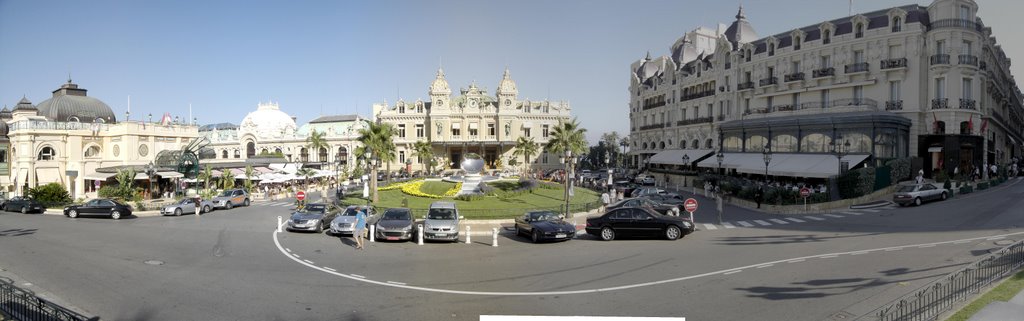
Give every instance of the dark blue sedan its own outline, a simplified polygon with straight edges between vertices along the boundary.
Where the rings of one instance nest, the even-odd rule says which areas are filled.
[[[556,241],[566,241],[572,239],[576,232],[575,226],[571,223],[567,222],[559,215],[550,211],[535,211],[527,213],[520,217],[516,218],[515,225],[516,235],[525,235],[531,238],[534,243],[547,240]]]

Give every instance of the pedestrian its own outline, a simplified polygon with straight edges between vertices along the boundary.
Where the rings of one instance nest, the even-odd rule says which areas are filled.
[[[757,205],[757,208],[760,209],[761,204],[763,197],[763,187],[759,186],[754,195],[755,201]]]
[[[195,205],[195,215],[198,217],[200,215],[201,209],[201,198],[199,197],[195,197],[193,200],[193,201]]]
[[[916,182],[918,185],[923,184],[924,180],[923,176],[924,175],[920,174],[916,177]]]
[[[601,196],[602,205],[599,212],[603,213],[605,212],[610,202],[610,197],[608,192],[604,192]]]
[[[617,194],[617,200],[620,201],[624,200],[624,190],[619,190]]]
[[[357,212],[356,216],[356,220],[355,229],[353,235],[355,239],[356,243],[356,249],[359,250],[364,249],[364,235],[366,231],[366,217],[365,208],[360,208]]]
[[[705,197],[709,197],[710,190],[711,188],[711,183],[706,181],[704,185]]]

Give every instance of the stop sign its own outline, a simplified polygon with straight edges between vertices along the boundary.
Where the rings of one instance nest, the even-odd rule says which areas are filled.
[[[304,200],[305,196],[305,193],[302,191],[298,191],[296,194],[297,201],[298,200]]]
[[[684,203],[684,209],[689,212],[692,213],[696,211],[698,207],[698,204],[696,200],[692,198],[688,198]]]
[[[804,187],[800,189],[800,196],[804,198],[806,198],[810,196],[811,192],[809,188],[805,187]]]

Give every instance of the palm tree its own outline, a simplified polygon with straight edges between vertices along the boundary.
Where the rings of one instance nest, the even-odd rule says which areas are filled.
[[[517,141],[515,147],[514,155],[520,155],[524,157],[524,174],[529,172],[529,159],[532,155],[537,154],[539,148],[539,144],[535,142],[532,137],[520,136]]]
[[[578,122],[575,118],[568,122],[563,122],[555,126],[554,130],[550,134],[550,139],[545,147],[548,152],[560,155],[566,151],[570,151],[575,155],[581,155],[587,151],[588,147],[585,137],[586,129],[580,127]]]
[[[623,149],[619,154],[620,157],[618,166],[620,167],[624,167],[622,163],[624,162],[623,158],[624,158],[626,152],[625,148],[629,146],[629,137],[622,137],[618,144],[623,147]]]
[[[413,147],[414,153],[418,158],[420,162],[425,167],[430,164],[430,161],[433,157],[433,149],[431,143],[428,141],[417,141]],[[433,171],[433,168],[430,168],[429,171]]]
[[[367,127],[359,130],[359,137],[356,139],[365,146],[371,149],[373,154],[382,162],[390,162],[394,157],[395,146],[393,142],[394,131],[392,125],[385,123],[376,123],[370,122]],[[372,194],[372,200],[375,204],[378,200],[377,185],[377,169],[374,163],[372,164],[370,176],[371,181],[370,190]]]
[[[118,193],[122,199],[126,201],[130,201],[134,196],[134,190],[133,186],[136,173],[134,169],[129,168],[125,169],[120,169],[118,170],[115,178],[118,183]]]
[[[329,144],[328,144],[323,132],[319,132],[314,129],[307,138],[307,146],[311,151],[316,152],[319,158],[319,152],[321,149],[325,149],[329,148]],[[319,162],[326,162],[326,159],[318,159]]]
[[[207,164],[203,170],[203,171],[199,173],[199,179],[204,181],[204,189],[209,190],[209,182],[212,177],[213,177],[211,165]]]
[[[614,155],[617,159],[619,152],[619,141],[620,137],[616,130],[611,132],[603,134],[601,140],[604,144],[605,148],[609,151],[610,156]]]
[[[308,190],[308,183],[309,179],[315,175],[316,173],[313,169],[309,168],[302,168],[297,171],[298,175],[304,178],[304,189]]]
[[[246,191],[251,193],[252,191],[253,184],[252,183],[252,178],[256,176],[255,171],[251,165],[246,165],[245,171],[244,173],[246,177],[245,186]]]

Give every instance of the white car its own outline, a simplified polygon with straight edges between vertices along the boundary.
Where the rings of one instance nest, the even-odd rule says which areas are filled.
[[[195,214],[195,203],[192,199],[186,198],[177,203],[165,206],[160,211],[161,215],[170,215],[179,216],[183,214]],[[201,200],[201,213],[207,213],[213,210],[214,204],[209,200]]]

